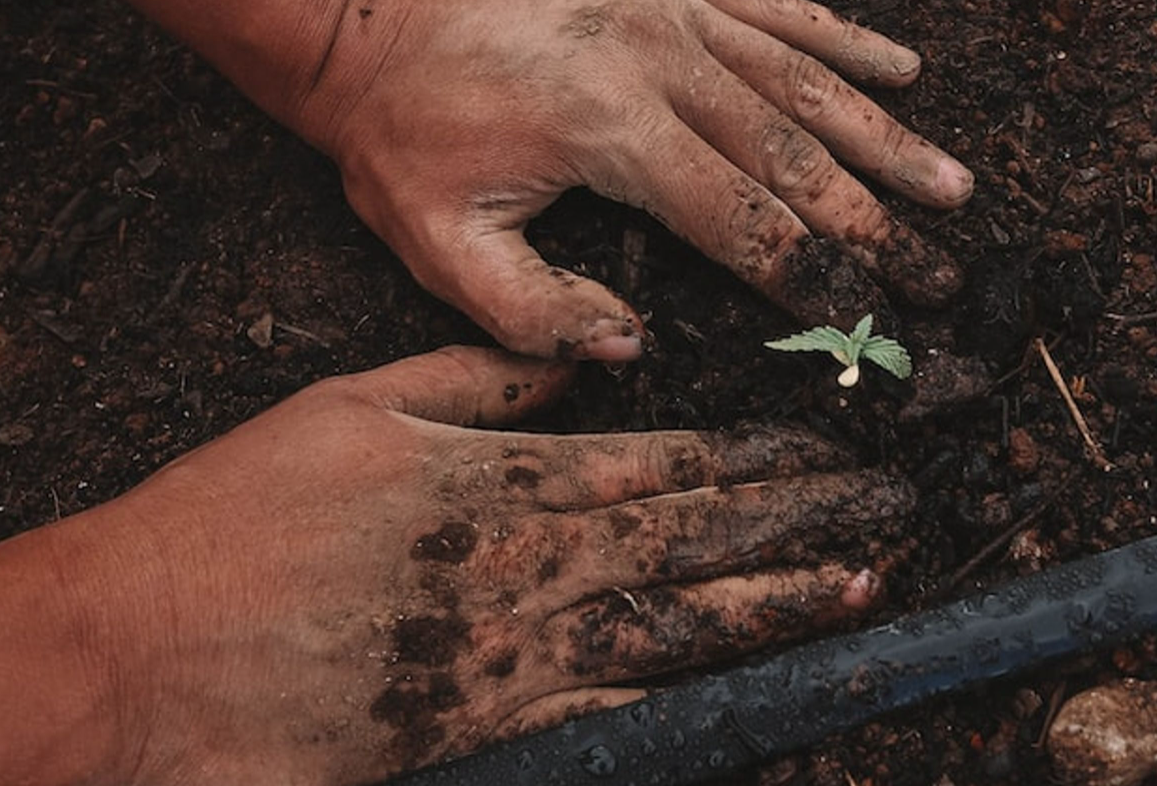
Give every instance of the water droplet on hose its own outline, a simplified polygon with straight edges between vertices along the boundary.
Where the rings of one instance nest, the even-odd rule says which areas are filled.
[[[580,764],[588,772],[594,775],[609,776],[615,773],[617,765],[616,757],[610,749],[603,745],[595,745],[582,753],[579,757]]]
[[[521,751],[516,758],[516,763],[518,768],[523,771],[528,771],[534,768],[535,764],[535,760],[533,752],[528,749]]]
[[[649,703],[644,702],[633,706],[629,709],[629,714],[632,720],[638,725],[643,728],[649,728],[653,725],[655,717],[655,711],[653,706]]]
[[[722,750],[715,750],[709,755],[708,764],[713,768],[720,768],[726,763],[727,759],[725,752]]]
[[[686,746],[686,736],[681,730],[677,730],[672,734],[671,741],[671,745],[673,749],[678,750]]]
[[[641,748],[643,754],[647,756],[651,756],[655,754],[657,750],[657,745],[651,738],[644,738]]]

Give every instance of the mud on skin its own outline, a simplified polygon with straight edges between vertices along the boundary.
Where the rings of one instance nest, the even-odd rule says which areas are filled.
[[[848,593],[872,599],[878,585],[855,578],[867,555],[883,553],[884,543],[897,542],[914,495],[908,484],[873,471],[848,472],[851,458],[845,450],[798,428],[750,426],[737,433],[668,434],[640,452],[636,435],[582,436],[546,441],[524,434],[448,440],[448,452],[416,482],[432,490],[437,514],[413,535],[404,570],[414,570],[417,589],[378,632],[377,647],[386,647],[381,684],[367,709],[369,720],[387,735],[386,747],[413,766],[476,747],[494,727],[492,713],[522,730],[557,723],[561,718],[519,713],[524,703],[569,690],[678,669],[714,657],[734,657],[760,644],[802,634],[849,613]],[[854,553],[860,563],[845,569],[828,561]],[[569,708],[606,705],[578,698],[560,705]],[[663,481],[638,479],[658,473]]]

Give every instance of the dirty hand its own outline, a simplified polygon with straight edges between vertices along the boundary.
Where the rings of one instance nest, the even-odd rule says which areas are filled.
[[[368,5],[366,15],[353,2],[335,27],[333,51],[320,67],[311,103],[336,110],[326,113],[327,125],[311,127],[340,163],[349,199],[362,218],[395,249],[425,287],[466,312],[507,347],[527,354],[624,360],[639,353],[640,320],[629,307],[602,286],[546,265],[522,237],[525,224],[568,188],[578,185],[646,209],[701,250],[788,307],[793,300],[782,284],[796,241],[808,231],[842,239],[875,268],[894,228],[876,198],[841,166],[846,164],[919,201],[939,207],[956,207],[970,195],[972,176],[950,157],[905,129],[829,70],[829,66],[862,83],[890,86],[908,84],[919,72],[917,55],[803,0],[642,0],[602,3],[530,0],[454,3],[401,0]],[[954,287],[955,273],[941,270],[932,290]],[[928,300],[946,292],[907,292]]]
[[[645,209],[707,254],[790,309],[794,298],[784,285],[798,241],[809,231],[842,240],[870,270],[918,301],[935,302],[958,286],[958,273],[947,260],[926,260],[918,241],[892,222],[866,187],[843,168],[852,167],[919,202],[947,209],[970,196],[973,176],[954,159],[905,129],[836,74],[874,86],[905,86],[917,77],[918,55],[804,0],[473,0],[467,3],[414,0],[256,0],[246,3],[133,0],[197,46],[260,103],[339,162],[349,200],[370,227],[393,247],[424,286],[471,316],[508,348],[525,354],[622,360],[638,356],[643,327],[633,310],[601,285],[545,264],[523,237],[525,224],[568,188],[580,186]]]
[[[452,348],[354,376],[324,381],[164,469],[140,487],[107,505],[0,544],[0,576],[13,577],[0,597],[0,703],[25,708],[0,722],[0,769],[19,783],[348,784],[376,779],[560,720],[564,713],[630,701],[641,693],[602,685],[737,653],[803,632],[868,606],[879,588],[875,575],[828,561],[857,530],[902,516],[912,504],[909,486],[872,472],[849,472],[841,451],[799,431],[760,429],[735,437],[684,432],[559,437],[467,429],[455,424],[503,424],[547,400],[566,383],[567,369],[486,350]],[[71,780],[70,766],[92,777]]]

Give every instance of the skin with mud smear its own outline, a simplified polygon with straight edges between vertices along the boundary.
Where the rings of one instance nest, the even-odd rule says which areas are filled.
[[[627,501],[604,509],[599,527],[566,512],[578,500],[592,500],[605,493],[564,468],[621,461],[624,448],[613,439],[576,442],[553,455],[515,437],[495,452],[429,478],[447,504],[461,507],[460,513],[414,539],[408,555],[422,590],[400,611],[388,634],[393,646],[386,686],[368,708],[371,719],[392,730],[390,749],[408,768],[469,749],[478,741],[478,732],[462,734],[467,702],[487,693],[502,694],[503,684],[523,669],[538,672],[546,665],[561,681],[611,683],[628,679],[641,668],[656,673],[735,656],[765,643],[787,641],[810,626],[831,624],[877,595],[877,578],[867,570],[858,576],[818,556],[876,547],[899,537],[899,524],[915,502],[909,485],[876,472],[846,473],[851,459],[842,449],[800,430],[752,428],[737,438],[705,433],[665,453],[666,481],[673,491],[694,490],[699,499],[667,506]],[[622,562],[620,570],[638,578],[614,592],[578,591],[573,603],[555,604],[561,586],[590,571],[590,562]],[[504,478],[488,495],[550,516],[507,517],[500,523],[462,489],[482,486],[476,474]],[[529,732],[548,724],[524,711],[500,721],[498,738]],[[606,705],[579,692],[560,706],[560,718]],[[775,564],[755,579],[723,575]],[[518,630],[534,619],[537,641],[529,643]],[[655,578],[676,584],[653,586]]]

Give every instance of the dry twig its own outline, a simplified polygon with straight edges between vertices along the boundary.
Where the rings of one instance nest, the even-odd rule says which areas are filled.
[[[1108,460],[1104,454],[1102,448],[1093,436],[1082,414],[1043,340],[1037,337],[1035,344],[1055,385],[1060,393],[1068,408],[1071,416],[1088,448],[1092,458],[1100,469],[1107,472],[1113,469],[1113,465]]]

